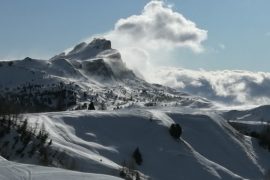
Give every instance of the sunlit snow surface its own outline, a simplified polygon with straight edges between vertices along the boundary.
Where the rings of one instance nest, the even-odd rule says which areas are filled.
[[[70,51],[56,56],[49,60],[39,60],[28,58],[23,60],[13,61],[12,65],[7,62],[1,62],[0,75],[0,86],[1,92],[12,93],[16,94],[19,86],[29,84],[44,85],[43,91],[52,84],[75,84],[78,95],[76,103],[88,103],[94,95],[98,94],[97,101],[106,101],[108,108],[104,111],[87,111],[89,110],[23,114],[32,127],[44,125],[52,142],[51,148],[60,152],[65,152],[64,165],[73,171],[53,168],[37,166],[39,164],[36,160],[25,157],[14,159],[18,162],[36,165],[21,164],[1,159],[0,164],[0,180],[34,179],[43,180],[56,179],[70,180],[77,179],[110,180],[119,179],[120,169],[124,163],[131,161],[133,152],[138,146],[143,158],[143,165],[133,167],[141,173],[141,179],[163,180],[194,179],[262,179],[270,167],[270,153],[266,150],[259,147],[256,139],[244,135],[235,130],[229,123],[241,123],[252,129],[257,129],[266,124],[270,121],[270,107],[266,106],[246,110],[247,107],[241,107],[241,111],[232,110],[237,107],[224,107],[216,105],[204,98],[177,91],[167,87],[155,84],[151,84],[135,76],[133,72],[128,69],[122,61],[120,53],[116,50],[111,49],[110,43],[105,40],[97,40],[92,44],[80,44]],[[179,123],[183,130],[180,140],[173,139],[169,133],[169,128],[172,123]],[[84,91],[89,93],[89,97],[83,98]],[[158,102],[154,106],[148,107],[154,100]],[[119,105],[122,110],[111,110]]]
[[[0,179],[3,180],[76,180],[90,180],[88,179],[95,180],[120,180],[120,178],[115,177],[106,175],[94,174],[77,172],[73,171],[69,171],[61,169],[55,168],[44,167],[31,165],[21,164],[8,161],[2,158],[1,157],[0,164]]]
[[[183,109],[164,110],[160,109],[140,109],[102,112],[80,111],[50,113],[32,114],[27,115],[31,123],[43,123],[53,140],[53,146],[64,150],[69,153],[70,158],[76,162],[75,170],[94,173],[98,173],[118,176],[119,170],[123,161],[128,161],[136,147],[139,147],[143,157],[143,165],[136,168],[147,177],[163,180],[168,179],[251,179],[262,178],[264,173],[270,166],[270,153],[258,146],[256,140],[242,135],[232,128],[220,114],[211,110],[207,110],[199,111],[187,108]],[[183,134],[180,141],[176,141],[169,135],[168,128],[174,122],[180,123],[183,129]]]

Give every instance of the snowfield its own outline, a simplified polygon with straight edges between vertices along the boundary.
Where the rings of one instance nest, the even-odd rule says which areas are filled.
[[[209,180],[224,179],[262,179],[270,175],[270,152],[258,145],[258,140],[249,136],[244,135],[247,130],[261,129],[270,123],[270,106],[264,106],[248,110],[240,110],[225,110],[205,98],[191,95],[168,87],[156,84],[151,84],[136,76],[123,62],[120,53],[111,47],[111,42],[104,39],[95,39],[89,43],[80,43],[71,50],[55,56],[49,60],[42,60],[27,58],[21,60],[5,62],[0,62],[0,114],[1,121],[0,142],[0,151],[2,156],[10,160],[0,159],[0,180],[15,180],[24,179],[49,180],[53,179],[60,180],[88,179],[95,180],[116,180],[122,178],[130,180],[136,179],[147,180],[182,180],[205,179]],[[182,135],[180,139],[174,139],[169,132],[169,127],[176,122],[182,127]],[[137,165],[133,157],[134,152],[137,148],[142,156],[142,165]],[[243,132],[234,128],[240,124],[245,127]],[[22,115],[24,119],[18,119],[17,113]]]
[[[217,113],[213,113],[209,111],[203,111],[198,114],[194,113],[186,114],[180,110],[173,112],[171,111],[151,109],[145,110],[138,109],[134,110],[110,111],[107,112],[99,111],[80,111],[32,114],[26,114],[32,125],[36,123],[44,124],[50,136],[53,140],[53,147],[64,150],[68,155],[64,161],[78,171],[106,174],[115,176],[119,176],[119,171],[124,161],[131,161],[131,156],[136,147],[139,147],[143,157],[143,164],[135,167],[146,177],[150,177],[155,180],[176,179],[261,179],[270,166],[270,153],[258,146],[256,140],[241,134],[235,130]],[[178,141],[174,140],[170,135],[168,131],[169,125],[175,122],[181,124],[183,131],[182,138]]]
[[[22,164],[11,162],[1,158],[0,161],[0,179],[3,180],[50,180],[54,179],[61,180],[90,180],[88,179],[95,180],[119,180],[121,179],[116,177],[105,175],[96,174],[84,173],[78,172],[65,170],[57,168],[42,167],[40,166]]]

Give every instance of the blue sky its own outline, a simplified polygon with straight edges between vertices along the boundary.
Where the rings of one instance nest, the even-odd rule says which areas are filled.
[[[0,0],[0,59],[15,58],[21,58],[26,56],[48,58],[58,53],[84,39],[94,34],[106,32],[114,28],[115,23],[121,18],[125,18],[134,14],[140,14],[148,0],[135,0],[131,1],[123,0],[115,0],[111,1],[105,0],[92,1],[88,0],[72,0],[68,1],[64,0],[48,0],[44,1],[30,0]],[[207,70],[228,69],[242,69],[254,71],[270,71],[270,53],[269,49],[270,45],[270,1],[268,0],[205,0],[201,1],[195,0],[169,0],[166,2],[173,5],[173,9],[192,21],[196,23],[198,27],[208,31],[208,39],[202,43],[206,51],[199,53],[195,53],[187,49],[177,49],[173,54],[171,59],[159,63],[166,65],[171,65],[194,69],[202,68]]]

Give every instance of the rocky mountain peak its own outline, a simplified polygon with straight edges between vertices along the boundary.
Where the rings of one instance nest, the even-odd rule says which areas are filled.
[[[95,38],[94,40],[89,43],[83,42],[75,46],[72,50],[67,53],[62,53],[52,58],[53,59],[63,58],[73,60],[84,60],[91,59],[95,57],[100,53],[104,52],[105,51],[112,50],[111,45],[111,41],[101,38]]]

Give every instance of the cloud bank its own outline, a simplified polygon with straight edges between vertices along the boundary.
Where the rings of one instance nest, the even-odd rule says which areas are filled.
[[[243,105],[247,104],[250,105],[258,105],[270,103],[270,73],[260,72],[254,72],[238,70],[209,71],[199,70],[198,71],[178,68],[167,67],[165,68],[161,68],[155,73],[156,81],[168,86],[175,88],[181,91],[184,91],[189,93],[207,98],[211,100],[226,104]]]
[[[171,57],[171,51],[180,48],[187,48],[196,53],[201,52],[205,49],[202,44],[207,38],[207,30],[201,29],[197,27],[196,23],[189,20],[181,14],[173,10],[172,7],[161,1],[150,1],[144,8],[140,14],[121,19],[116,23],[113,30],[98,36],[101,36],[111,40],[114,48],[120,50],[123,59],[128,66],[138,74],[142,74],[147,81],[163,84],[191,94],[201,96],[221,103],[239,105],[248,104],[250,105],[270,103],[270,73],[242,71],[230,71],[232,70],[217,71],[191,70],[171,67],[163,68],[154,62],[169,61]],[[226,49],[225,45],[220,44],[220,49]],[[88,41],[92,40],[91,37]]]

